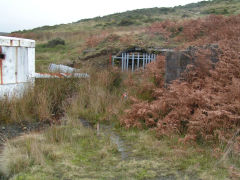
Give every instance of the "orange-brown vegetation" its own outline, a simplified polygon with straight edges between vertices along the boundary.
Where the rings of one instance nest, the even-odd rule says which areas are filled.
[[[88,48],[92,48],[95,47],[101,42],[109,36],[109,33],[105,32],[100,33],[89,36],[86,40],[86,45]]]
[[[126,115],[122,118],[121,123],[128,127],[137,127],[141,128],[146,127],[154,129],[159,136],[165,135],[178,134],[184,136],[184,140],[192,140],[198,142],[200,141],[227,140],[240,128],[240,37],[240,15],[228,17],[212,15],[204,19],[190,20],[177,23],[167,21],[162,23],[154,24],[147,30],[154,35],[161,34],[165,37],[174,39],[176,41],[180,41],[185,42],[185,46],[190,45],[201,45],[209,43],[218,43],[222,52],[219,56],[219,61],[213,69],[207,52],[199,52],[195,66],[189,65],[183,75],[183,80],[177,80],[173,82],[166,88],[164,86],[164,57],[159,57],[157,62],[149,65],[148,69],[144,73],[145,80],[138,84],[133,84],[134,88],[142,88],[142,92],[152,90],[151,97],[148,101],[137,98],[139,94],[134,98],[132,106],[126,111]],[[150,83],[146,78],[151,79]]]

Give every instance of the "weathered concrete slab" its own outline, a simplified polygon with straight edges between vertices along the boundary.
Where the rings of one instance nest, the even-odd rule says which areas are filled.
[[[189,54],[188,51],[170,51],[166,53],[166,57],[165,72],[165,81],[166,83],[170,83],[170,82],[179,78],[186,68],[188,64],[194,63],[193,62],[192,58]]]
[[[192,46],[186,49],[187,50],[177,51],[169,50],[165,50],[163,54],[164,55],[166,56],[165,75],[165,83],[167,83],[167,84],[174,80],[175,80],[181,77],[181,75],[185,70],[187,66],[187,65],[195,63],[197,55],[198,52],[202,50],[210,50],[210,60],[214,63],[218,62],[218,56],[219,52],[218,45],[205,45],[207,46],[202,46],[196,47],[198,46]]]

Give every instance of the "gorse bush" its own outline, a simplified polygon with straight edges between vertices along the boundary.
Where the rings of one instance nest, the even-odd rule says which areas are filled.
[[[129,26],[134,24],[134,22],[132,20],[124,19],[120,21],[118,25],[121,26]]]

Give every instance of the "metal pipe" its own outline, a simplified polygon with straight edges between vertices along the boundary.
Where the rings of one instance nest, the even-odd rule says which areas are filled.
[[[147,66],[148,62],[148,54],[146,54],[146,61],[145,63]]]
[[[143,70],[145,66],[145,54],[143,54]]]
[[[115,64],[114,63],[115,58],[113,57],[112,62],[112,66],[113,68]]]
[[[129,54],[127,54],[127,68],[126,68],[128,72],[129,60]]]
[[[134,52],[132,55],[132,73],[134,70]]]
[[[126,70],[127,62],[127,54],[125,52],[124,65],[124,70]]]
[[[148,54],[146,54],[146,66],[148,63]]]
[[[63,65],[59,64],[61,65],[54,64],[50,64],[49,67],[49,71],[52,72],[56,72],[69,73],[73,73],[77,70],[76,69],[68,66]]]
[[[124,69],[124,62],[123,64],[124,60],[124,54],[122,52],[122,61],[121,59],[122,65],[122,72]]]
[[[59,78],[89,78],[90,76],[86,73],[72,73],[74,74],[68,73],[35,73],[35,78],[40,79],[44,79]]]
[[[140,56],[138,52],[138,56],[137,65],[137,70],[139,67],[139,60]]]

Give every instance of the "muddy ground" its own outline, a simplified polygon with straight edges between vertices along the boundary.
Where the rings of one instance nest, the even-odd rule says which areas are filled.
[[[15,124],[1,124],[0,127],[0,145],[2,145],[7,139],[11,139],[24,134],[29,133],[36,131],[37,132],[43,130],[45,128],[50,126],[50,124],[45,122],[31,122],[33,123],[25,122],[27,123]]]

